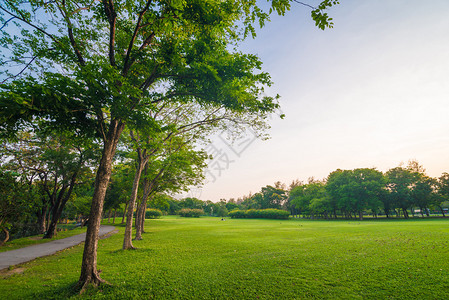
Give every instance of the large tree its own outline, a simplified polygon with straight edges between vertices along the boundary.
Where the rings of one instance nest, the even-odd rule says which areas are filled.
[[[268,114],[278,106],[272,97],[259,98],[264,85],[271,84],[268,74],[259,71],[261,64],[257,57],[232,51],[232,46],[247,34],[254,34],[253,22],[258,21],[262,26],[269,16],[254,1],[229,0],[225,1],[213,0],[190,1],[174,0],[149,0],[127,1],[114,0],[92,1],[82,0],[76,1],[6,0],[0,5],[2,28],[0,39],[8,50],[2,63],[11,62],[24,67],[4,72],[5,79],[0,96],[0,101],[3,108],[0,129],[10,132],[15,130],[26,121],[38,117],[57,128],[64,128],[90,135],[95,134],[102,139],[103,150],[97,173],[79,283],[81,290],[91,283],[97,285],[102,282],[97,270],[97,251],[98,235],[105,194],[111,173],[112,162],[120,136],[127,123],[138,123],[142,126],[151,126],[153,120],[148,115],[155,103],[169,102],[196,102],[202,105],[223,105],[237,111],[257,111]],[[337,2],[327,0],[311,13],[318,25],[329,25],[327,15],[321,11]],[[271,9],[281,14],[290,8],[290,1],[272,1]]]

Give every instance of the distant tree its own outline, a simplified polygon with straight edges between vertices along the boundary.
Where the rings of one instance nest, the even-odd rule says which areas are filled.
[[[206,213],[212,216],[217,214],[219,208],[219,204],[217,203],[212,202],[211,200],[206,200],[203,205],[203,209],[205,212]]]
[[[296,214],[309,215],[310,213],[310,199],[306,194],[306,185],[299,185],[291,189],[291,190],[289,194],[289,202],[292,210],[292,214]]]
[[[239,205],[234,202],[227,202],[226,205],[225,204],[227,210],[230,211],[235,210],[233,209],[238,209],[239,207]]]
[[[419,174],[417,179],[413,186],[411,194],[412,200],[414,205],[420,208],[420,212],[423,217],[425,212],[428,217],[429,215],[429,207],[436,201],[434,201],[437,194],[437,185],[438,183],[436,179],[426,176],[423,174]]]
[[[262,187],[260,195],[259,193],[254,196],[256,201],[259,205],[260,209],[264,209],[271,208],[279,209],[281,208],[283,203],[287,198],[286,191],[281,188],[281,186],[276,187],[270,186],[269,185],[265,187]]]
[[[402,211],[404,218],[409,218],[409,213],[408,215],[407,209],[413,205],[412,188],[416,182],[418,178],[418,174],[406,168],[400,167],[389,169],[386,174],[387,180],[387,188],[389,192],[389,196],[394,206],[398,208]]]
[[[150,199],[148,207],[161,210],[163,212],[165,212],[165,214],[169,213],[170,207],[170,201],[173,201],[172,197],[168,196],[169,195],[159,193],[155,193],[151,199]]]
[[[337,170],[329,175],[326,188],[331,198],[336,202],[338,207],[345,212],[347,217],[352,211],[357,212],[359,219],[362,220],[364,210],[369,209],[375,209],[381,205],[381,200],[382,194],[385,188],[385,179],[382,173],[374,169],[365,168],[349,170]]]
[[[105,197],[104,211],[108,211],[113,210],[114,214],[113,222],[115,223],[116,212],[123,207],[123,216],[125,215],[127,204],[130,198],[130,196],[134,170],[134,169],[131,163],[118,163],[113,167],[112,174]]]
[[[345,218],[349,218],[353,207],[351,206],[352,202],[350,198],[348,200],[349,192],[348,187],[351,181],[351,170],[344,170],[338,169],[330,173],[327,178],[326,189],[329,196],[330,200],[333,205],[335,212],[337,208],[344,214]]]
[[[219,205],[218,209],[217,214],[218,217],[222,217],[222,218],[227,216],[228,214],[228,210],[225,205],[221,204],[223,205]]]
[[[315,181],[311,183],[305,184],[295,187],[290,193],[290,200],[293,207],[303,215],[308,215],[312,217],[316,215],[322,215],[327,219],[332,212],[331,204],[327,195],[324,182]]]
[[[445,216],[444,210],[442,204],[445,202],[449,201],[449,174],[447,173],[443,173],[438,179],[438,183],[437,187],[438,189],[436,197],[434,199],[433,204],[439,208],[443,215],[444,218]]]

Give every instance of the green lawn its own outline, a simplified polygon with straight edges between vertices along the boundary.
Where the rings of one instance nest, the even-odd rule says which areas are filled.
[[[1,275],[0,295],[5,299],[85,298],[110,299],[310,299],[449,299],[449,220],[441,219],[419,220],[321,221],[293,220],[261,220],[229,219],[222,221],[218,218],[185,219],[172,217],[147,221],[144,241],[133,241],[138,250],[121,251],[124,227],[118,227],[121,232],[99,242],[98,267],[103,270],[102,277],[114,285],[89,290],[81,297],[73,294],[71,288],[78,279],[83,247],[77,246],[50,257],[42,258],[22,266],[14,274],[10,271]]]

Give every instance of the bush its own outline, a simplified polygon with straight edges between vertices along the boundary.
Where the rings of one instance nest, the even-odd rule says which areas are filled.
[[[147,209],[145,213],[145,219],[153,219],[160,218],[162,215],[162,211],[158,209]]]
[[[182,217],[194,217],[198,218],[205,213],[204,212],[202,209],[192,209],[184,208],[179,211],[179,215]]]
[[[275,209],[251,209],[246,211],[238,210],[234,210],[229,213],[230,218],[254,218],[275,219],[288,219],[289,215],[289,212],[283,210]]]
[[[229,216],[232,218],[245,218],[246,216],[246,212],[242,210],[236,209],[232,210],[229,214]]]

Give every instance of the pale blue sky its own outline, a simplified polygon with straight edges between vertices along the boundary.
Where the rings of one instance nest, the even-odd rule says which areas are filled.
[[[334,19],[334,29],[322,31],[315,27],[307,8],[297,5],[284,17],[276,17],[259,33],[257,38],[246,42],[242,47],[244,51],[257,54],[264,63],[264,70],[270,73],[275,84],[268,93],[281,95],[282,111],[287,115],[284,120],[273,119],[270,141],[252,141],[251,136],[245,143],[232,149],[217,140],[214,145],[224,153],[219,168],[210,167],[209,181],[201,191],[192,191],[191,196],[217,201],[221,198],[236,198],[259,191],[261,187],[279,180],[288,184],[295,179],[305,180],[311,176],[321,179],[337,168],[350,169],[361,167],[377,167],[380,171],[385,171],[411,159],[417,159],[427,170],[428,175],[438,177],[443,172],[449,172],[449,8],[449,0],[418,1],[414,0],[341,0],[341,4],[328,12]]]

